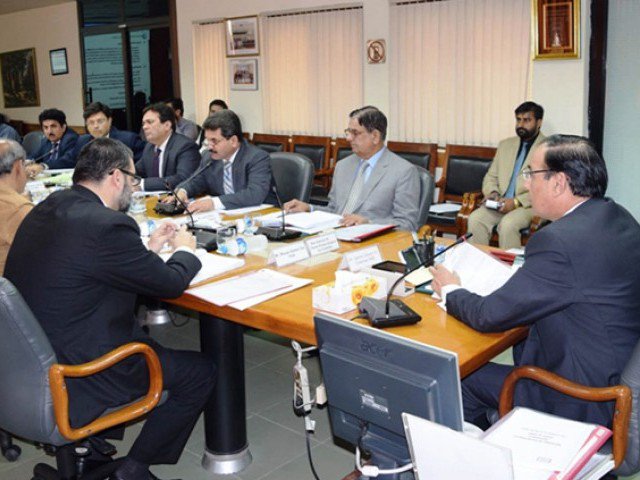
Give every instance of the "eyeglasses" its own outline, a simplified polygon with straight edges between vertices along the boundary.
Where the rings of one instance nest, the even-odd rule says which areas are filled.
[[[226,140],[230,140],[222,136],[222,138],[218,139],[213,138],[209,139],[207,139],[207,142],[208,146],[214,147],[215,146]]]
[[[345,136],[347,136],[352,135],[350,136],[354,138],[356,137],[360,134],[364,132],[355,129],[347,128],[344,131]]]
[[[531,169],[527,167],[521,173],[522,176],[524,180],[529,181],[532,177],[535,174],[548,172],[552,172],[554,170],[547,169],[531,170]]]
[[[119,171],[127,176],[131,177],[133,179],[131,182],[132,186],[137,186],[141,184],[142,178],[142,177],[133,173],[128,171],[121,168],[118,168]],[[113,172],[110,173],[113,174]]]

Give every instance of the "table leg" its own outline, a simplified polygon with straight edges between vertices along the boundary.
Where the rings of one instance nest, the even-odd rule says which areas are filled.
[[[217,367],[217,380],[212,396],[204,410],[205,434],[206,448],[203,456],[202,465],[207,471],[218,474],[230,474],[238,472],[250,465],[252,459],[247,440],[243,334],[244,326],[206,314],[200,313],[200,335],[202,352],[211,356]]]

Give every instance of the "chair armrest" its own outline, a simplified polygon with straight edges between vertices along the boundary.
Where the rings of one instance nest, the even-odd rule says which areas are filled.
[[[547,222],[548,221],[538,216],[533,216],[530,223],[529,230],[529,235],[531,235],[544,226]]]
[[[151,347],[143,343],[129,343],[117,348],[110,352],[90,362],[78,365],[53,364],[49,371],[50,388],[52,393],[54,412],[57,425],[61,435],[70,440],[78,440],[95,434],[112,427],[137,418],[147,413],[156,406],[161,396],[163,383],[161,366],[158,357]],[[65,381],[65,377],[77,378],[90,376],[105,370],[135,354],[142,354],[145,358],[149,372],[149,390],[144,398],[96,419],[87,425],[75,429],[70,426],[69,419],[69,399]]]
[[[613,454],[616,469],[624,459],[627,447],[628,431],[632,405],[632,396],[630,388],[625,385],[619,385],[608,387],[591,387],[572,382],[560,376],[538,367],[532,366],[521,366],[513,369],[504,382],[501,390],[499,402],[499,411],[500,417],[504,416],[513,408],[514,394],[517,381],[523,378],[533,380],[562,393],[579,399],[598,402],[615,400],[615,405],[613,419]]]

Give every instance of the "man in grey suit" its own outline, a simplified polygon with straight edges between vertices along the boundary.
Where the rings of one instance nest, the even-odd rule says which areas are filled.
[[[384,114],[374,106],[367,106],[350,112],[349,127],[344,131],[354,153],[336,164],[327,207],[312,206],[295,198],[284,205],[286,212],[301,212],[316,209],[343,215],[342,223],[346,226],[368,223],[387,224],[395,224],[401,229],[414,231],[418,229],[418,220],[420,187],[418,173],[413,165],[387,149],[384,143],[386,136],[387,120]]]
[[[209,151],[203,154],[200,167],[196,173],[177,186],[177,195],[185,202],[191,197],[208,195],[188,203],[189,212],[240,208],[264,203],[277,204],[273,188],[274,182],[272,178],[270,158],[266,152],[246,142],[243,137],[241,122],[237,115],[232,110],[222,110],[208,117],[203,124]],[[163,201],[173,201],[171,196]]]
[[[183,135],[175,132],[176,119],[172,108],[161,102],[147,106],[143,112],[143,130],[148,143],[144,148],[141,158],[135,164],[136,173],[144,178],[140,188],[145,191],[151,191],[166,190],[166,183],[173,188],[192,174],[197,167],[200,155],[198,149],[197,144]]]

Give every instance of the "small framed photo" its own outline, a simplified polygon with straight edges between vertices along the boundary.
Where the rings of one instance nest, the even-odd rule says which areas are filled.
[[[51,50],[49,51],[51,70],[52,75],[60,75],[69,73],[68,66],[67,57],[67,53],[66,48],[61,48],[59,49]]]
[[[580,0],[532,0],[532,28],[534,35],[533,42],[535,59],[574,58],[579,58],[580,32]]]
[[[226,43],[226,53],[228,57],[241,56],[259,55],[258,16],[242,17],[225,19]]]
[[[258,70],[257,72],[258,63],[257,59],[237,59],[233,60],[230,60],[230,80],[231,90],[258,90]]]

